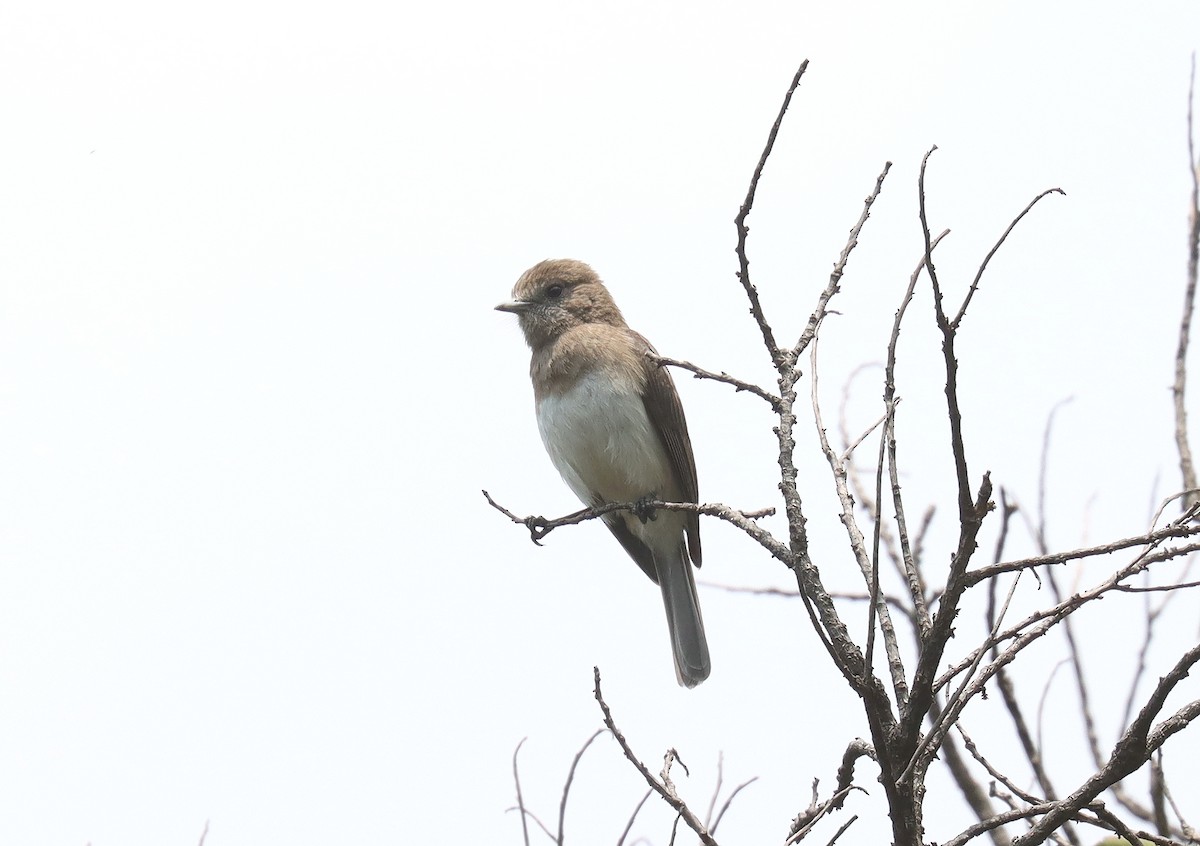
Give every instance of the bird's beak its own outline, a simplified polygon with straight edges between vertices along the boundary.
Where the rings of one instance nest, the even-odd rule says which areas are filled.
[[[528,301],[514,300],[495,305],[495,310],[517,314],[523,313],[531,308],[534,304]]]

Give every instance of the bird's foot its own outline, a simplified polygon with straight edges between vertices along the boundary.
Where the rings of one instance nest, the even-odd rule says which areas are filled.
[[[633,505],[632,513],[644,524],[650,521],[656,520],[656,509],[650,504],[658,498],[655,494],[649,494],[638,499]]]

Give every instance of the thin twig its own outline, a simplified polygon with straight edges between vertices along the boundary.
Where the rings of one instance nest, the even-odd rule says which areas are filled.
[[[1161,586],[1171,591],[1158,610],[1154,608],[1149,592],[1155,590],[1154,586],[1140,589],[1126,586],[1126,592],[1141,592],[1146,593],[1144,604],[1144,635],[1137,656],[1134,672],[1130,683],[1123,717],[1120,725],[1123,729],[1129,725],[1132,717],[1135,700],[1142,676],[1146,672],[1148,657],[1155,630],[1154,625],[1162,609],[1167,607],[1167,601],[1176,594],[1175,590],[1179,585]],[[1143,575],[1148,583],[1151,574],[1147,573]]]
[[[594,666],[594,696],[602,711],[604,724],[618,743],[626,757],[641,774],[648,784],[683,820],[697,835],[704,846],[717,846],[716,842],[699,819],[669,785],[656,778],[635,754],[614,721],[609,707],[602,696],[600,670]]]
[[[997,814],[989,819],[970,826],[949,840],[944,842],[941,846],[963,846],[979,835],[989,832],[993,829],[1008,823],[1041,815],[1046,813],[1055,806],[1055,802],[1046,802],[1040,804],[1012,810]]]
[[[605,729],[600,729],[595,732],[583,745],[574,757],[564,784],[562,796],[560,804],[558,822],[558,831],[556,840],[557,846],[563,846],[564,840],[564,830],[565,812],[569,793],[579,762],[588,748],[600,735],[604,733]]]
[[[888,344],[885,371],[884,400],[887,411],[886,431],[889,473],[895,516],[900,540],[903,572],[912,598],[919,643],[923,643],[929,632],[931,621],[925,596],[923,580],[910,545],[905,514],[899,481],[899,472],[895,431],[895,414],[899,400],[896,396],[895,375],[898,342],[903,318],[912,299],[921,273],[927,265],[927,255],[922,255],[921,260],[910,276],[909,285],[896,312]],[[929,245],[930,253],[949,233],[950,229],[944,229]]]
[[[1052,188],[1044,191],[1035,197],[1010,223],[1004,232],[983,260],[958,312],[952,322],[953,329],[958,329],[970,302],[978,288],[980,280],[990,261],[1006,240],[1009,235],[1017,225],[1032,209],[1041,199],[1051,194],[1057,194],[1065,196],[1065,192],[1059,188]]]
[[[716,781],[705,818],[705,826],[712,832],[712,821],[715,808],[723,782],[723,752],[719,752],[718,757]]]
[[[948,698],[944,711],[922,740],[913,754],[901,778],[906,780],[916,767],[921,765],[923,757],[930,758],[935,754],[945,733],[956,720],[969,699],[967,692],[974,672],[983,658],[984,653],[980,651],[976,655],[973,665],[968,668],[958,690]],[[1019,581],[1019,573],[1011,586],[989,635],[989,640],[994,639],[1011,603]]]
[[[968,572],[963,579],[964,585],[969,587],[1003,573],[1039,567],[1049,564],[1061,564],[1075,560],[1109,554],[1137,546],[1158,544],[1164,540],[1187,538],[1200,535],[1200,525],[1182,525],[1173,523],[1165,527],[1137,536],[1125,538],[1096,546],[1055,553],[984,566]]]
[[[1155,826],[1160,833],[1166,833],[1170,831],[1170,823],[1167,817],[1166,806],[1164,776],[1161,764],[1162,756],[1161,748],[1153,757],[1150,762],[1150,780],[1149,789],[1153,814],[1153,821]]]
[[[1179,829],[1184,837],[1195,843],[1200,843],[1200,833],[1193,828],[1184,817],[1173,796],[1169,788],[1165,774],[1162,779],[1163,793],[1174,814],[1179,821]],[[1160,768],[1162,767],[1161,761],[1162,753],[1160,748],[1159,754]]]
[[[867,640],[867,654],[862,655],[861,679],[871,679],[874,675],[873,667],[867,659],[874,643],[875,617],[877,616],[897,703],[905,703],[908,693],[906,675],[894,627],[886,603],[880,601],[877,589],[877,569],[866,547],[866,540],[855,517],[854,500],[849,490],[846,463],[840,459],[830,445],[824,424],[819,397],[818,343],[814,342],[809,347],[811,390],[811,404],[816,432],[821,449],[832,472],[836,490],[841,506],[840,519],[844,526],[855,558],[869,593],[875,598],[869,607],[868,617],[870,625]]]
[[[1162,677],[1135,720],[1118,741],[1104,766],[1064,800],[1058,802],[1022,836],[1014,840],[1014,846],[1035,846],[1043,841],[1064,822],[1090,803],[1108,787],[1126,777],[1146,763],[1154,752],[1172,735],[1183,729],[1200,715],[1200,699],[1189,703],[1156,726],[1152,725],[1168,696],[1200,659],[1200,644],[1186,651],[1167,674]]]
[[[676,367],[690,372],[698,379],[706,379],[728,384],[734,387],[736,392],[748,392],[766,401],[774,411],[778,412],[781,401],[779,397],[774,395],[757,385],[735,378],[724,372],[717,373],[703,369],[689,362],[658,355],[648,351],[645,355],[657,366],[667,366]]]
[[[943,738],[940,747],[939,756],[943,759],[965,800],[979,820],[988,819],[996,812],[986,790],[969,767],[966,759],[960,750],[958,741],[952,733],[946,733]],[[1011,846],[1011,840],[1006,830],[1000,827],[989,833],[995,846]],[[937,697],[934,697],[935,706],[931,711],[931,716],[936,722],[940,717],[941,711]],[[960,728],[957,722],[954,728]]]
[[[816,784],[814,780],[814,795],[813,802],[807,810],[796,818],[792,823],[789,835],[785,841],[783,846],[793,846],[803,840],[813,829],[822,818],[833,810],[841,807],[846,795],[852,790],[861,788],[848,787],[835,793],[830,799],[818,805],[816,797]]]
[[[1061,629],[1067,644],[1076,691],[1079,699],[1083,728],[1093,760],[1093,764],[1098,768],[1103,766],[1104,761],[1096,726],[1090,691],[1085,675],[1082,658],[1082,651],[1075,636],[1073,615],[1068,615],[1062,621]],[[1045,571],[1045,576],[1056,602],[1061,603],[1064,598],[1059,588],[1053,569],[1048,567]]]
[[[868,585],[871,601],[868,606],[867,635],[864,662],[864,674],[868,673],[873,665],[874,655],[876,613],[881,594],[879,557],[880,553],[882,518],[881,510],[883,469],[885,460],[887,435],[886,429],[880,439],[876,473],[874,525],[872,536],[871,569]],[[898,706],[903,707],[907,691],[906,687],[896,691]]]
[[[730,593],[793,599],[799,599],[802,595],[798,590],[772,587],[756,587],[718,583],[699,579],[696,584]],[[893,610],[912,622],[912,613],[900,597],[885,593],[879,597]],[[832,592],[828,594],[832,599],[858,602],[867,602],[874,601],[868,593]]]
[[[964,745],[973,758],[986,770],[991,777],[1001,783],[1024,801],[1031,804],[1036,804],[1039,800],[1031,794],[1021,788],[1010,778],[996,768],[984,757],[971,737],[964,729],[961,720],[955,723],[954,727],[963,740]]]
[[[828,841],[827,846],[833,846],[844,832],[858,819],[858,815],[852,815],[835,833],[832,838]]]
[[[1184,489],[1196,489],[1198,483],[1188,436],[1185,397],[1187,361],[1191,322],[1194,310],[1200,252],[1200,161],[1196,155],[1193,133],[1193,112],[1196,62],[1193,52],[1188,93],[1187,124],[1188,164],[1192,183],[1188,216],[1188,253],[1187,276],[1178,343],[1175,359],[1175,377],[1172,392],[1174,401],[1175,435]],[[1185,508],[1197,502],[1197,494],[1191,493],[1184,501]]]
[[[719,824],[730,807],[735,797],[744,789],[758,780],[758,776],[755,776],[736,786],[722,805],[711,825],[710,832],[714,834]]]
[[[797,89],[808,66],[808,59],[800,64],[786,93],[780,109],[771,129],[765,146],[751,178],[747,194],[735,219],[738,237],[737,254],[739,261],[738,278],[746,293],[752,314],[762,334],[764,343],[774,365],[778,368],[791,365],[786,360],[776,341],[761,306],[757,291],[750,278],[749,261],[746,252],[746,243],[749,230],[745,222],[752,209],[758,184],[775,142],[794,93]]]
[[[1171,584],[1139,587],[1124,585],[1117,585],[1113,587],[1115,591],[1131,593],[1142,593],[1169,592],[1167,599],[1173,598],[1179,590],[1191,588],[1200,587],[1200,581],[1191,581],[1189,582],[1173,583]],[[1161,612],[1161,607],[1156,610]]]
[[[998,670],[1015,658],[1017,653],[1031,642],[1043,636],[1066,617],[1084,605],[1102,598],[1124,580],[1141,572],[1156,563],[1178,557],[1192,551],[1200,550],[1200,543],[1178,548],[1169,548],[1157,552],[1147,549],[1129,563],[1115,571],[1107,578],[1092,588],[1077,593],[1051,607],[1034,612],[1018,623],[994,637],[987,638],[985,642],[939,676],[933,685],[934,693],[970,666],[975,666],[975,658],[979,650],[991,650],[995,644],[1013,641],[1000,655],[980,671],[979,680],[971,686],[975,691]]]
[[[1037,523],[1035,531],[1035,539],[1037,543],[1039,552],[1044,555],[1049,551],[1048,540],[1046,509],[1047,496],[1046,491],[1051,440],[1055,416],[1060,409],[1073,401],[1074,397],[1067,397],[1054,405],[1048,414],[1043,433],[1043,439],[1041,455],[1039,464],[1037,514]]]
[[[520,816],[522,825],[524,846],[530,846],[529,834],[526,819],[526,810],[524,805],[517,760],[520,749],[528,738],[524,737],[518,744],[514,751],[512,759],[512,768],[513,776],[516,787],[518,806],[517,806]]]
[[[858,243],[857,239],[870,214],[870,210],[880,194],[884,181],[893,163],[887,161],[878,176],[873,190],[864,201],[864,207],[858,220],[851,229],[846,243],[838,259],[835,263],[828,283],[821,293],[805,327],[792,351],[792,361],[798,361],[800,356],[815,337],[827,313],[828,303],[838,291],[849,257]]]
[[[903,710],[902,723],[908,736],[916,737],[931,703],[935,675],[950,638],[959,603],[966,588],[963,578],[977,544],[977,537],[990,504],[992,488],[989,472],[984,474],[977,493],[973,500],[967,463],[961,411],[958,400],[957,363],[955,348],[956,326],[949,321],[943,307],[943,295],[932,256],[933,242],[928,223],[925,194],[925,174],[929,156],[937,149],[933,146],[922,160],[918,184],[919,214],[925,248],[925,263],[932,287],[936,322],[941,332],[945,375],[946,408],[950,426],[950,446],[955,466],[958,508],[959,536],[940,600],[914,674],[908,706]],[[918,761],[915,755],[909,763]]]
[[[640,811],[654,792],[652,789],[645,793],[635,807],[628,821],[617,842],[616,846],[623,846],[623,845],[631,830]]]
[[[1109,825],[1118,836],[1132,846],[1143,846],[1141,840],[1116,816],[1104,808],[1102,803],[1093,803],[1089,808],[1098,818]]]
[[[716,517],[735,525],[755,540],[780,561],[791,566],[791,556],[787,548],[768,531],[757,525],[754,520],[773,515],[776,509],[770,507],[752,511],[740,511],[722,504],[703,504],[654,500],[635,503],[609,503],[577,511],[559,518],[547,518],[540,516],[520,517],[498,503],[484,489],[483,494],[488,503],[515,523],[523,525],[529,530],[533,543],[540,546],[542,540],[554,529],[569,525],[574,525],[600,518],[611,513],[621,511],[661,510],[687,512]]]
[[[848,464],[851,460],[855,451],[868,437],[882,426],[887,420],[886,412],[878,418],[865,430],[856,438],[850,442],[840,455],[840,461]],[[872,513],[873,519],[877,511],[874,506],[868,509]]]

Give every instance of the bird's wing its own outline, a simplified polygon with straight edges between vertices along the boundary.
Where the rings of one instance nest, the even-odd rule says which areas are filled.
[[[659,583],[659,576],[655,566],[653,553],[649,546],[633,534],[626,521],[618,514],[613,513],[602,516],[602,520],[630,556],[653,582]],[[598,505],[603,503],[594,503]]]
[[[649,418],[658,433],[670,459],[671,468],[686,502],[698,503],[698,486],[695,462],[682,405],[671,375],[665,367],[657,366],[647,359],[645,364],[647,379],[643,400]],[[696,567],[701,565],[701,550],[698,514],[688,513],[686,524],[689,554]],[[652,345],[638,333],[632,334],[649,351],[657,354]]]

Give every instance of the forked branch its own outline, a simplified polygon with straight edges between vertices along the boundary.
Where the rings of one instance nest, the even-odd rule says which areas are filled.
[[[652,790],[662,798],[696,834],[704,846],[718,846],[716,842],[699,818],[678,795],[669,779],[665,777],[661,780],[653,775],[649,769],[634,752],[613,719],[611,711],[602,694],[600,670],[594,667],[594,696],[601,709],[604,724],[617,742],[625,756],[641,774]]]

